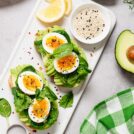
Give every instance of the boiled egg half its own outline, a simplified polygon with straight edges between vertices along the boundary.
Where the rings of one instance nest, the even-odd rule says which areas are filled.
[[[31,104],[28,110],[28,113],[30,118],[33,122],[40,123],[44,122],[48,116],[50,111],[51,105],[49,100],[46,96],[43,100],[38,100],[34,99],[33,103]]]
[[[68,74],[73,72],[78,68],[79,64],[79,59],[77,55],[75,55],[77,54],[73,52],[70,54],[65,56],[54,60],[54,67],[57,72],[64,74]]]
[[[58,33],[54,32],[50,33],[48,33],[48,34],[44,36],[43,41],[42,43],[43,47],[47,52],[52,54],[55,49],[59,47],[59,46],[64,44],[67,43],[67,39],[62,35]]]
[[[18,85],[22,92],[23,92],[29,95],[35,95],[36,91],[36,90],[40,89],[38,90],[42,90],[43,86],[43,81],[41,77],[35,73],[30,71],[26,71],[22,73],[21,73],[18,78]]]

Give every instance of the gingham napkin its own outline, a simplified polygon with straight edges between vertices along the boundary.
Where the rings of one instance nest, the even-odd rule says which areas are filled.
[[[80,134],[134,134],[134,88],[130,88],[117,94],[106,100],[100,103],[96,106],[94,108],[89,114],[82,124],[80,130]]]

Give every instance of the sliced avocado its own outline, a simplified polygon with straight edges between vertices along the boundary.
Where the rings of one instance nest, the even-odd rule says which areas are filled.
[[[119,36],[116,42],[115,52],[115,56],[118,63],[123,69],[129,72],[134,73],[134,33],[130,30],[124,30]]]

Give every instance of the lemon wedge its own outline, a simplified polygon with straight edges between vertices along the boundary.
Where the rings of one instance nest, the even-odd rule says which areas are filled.
[[[65,15],[69,15],[71,13],[72,9],[72,0],[65,0],[66,10],[65,11]]]
[[[51,23],[55,22],[59,20],[64,16],[66,8],[65,3],[65,1],[63,0],[54,0],[53,2],[46,7],[42,9],[40,9],[37,13],[37,15],[36,15],[39,20],[45,23]]]

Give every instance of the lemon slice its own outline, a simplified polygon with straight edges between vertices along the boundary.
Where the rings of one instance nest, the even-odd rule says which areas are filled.
[[[63,0],[54,0],[54,2],[53,2],[46,7],[42,9],[40,9],[37,13],[37,15],[36,15],[39,20],[45,23],[52,23],[57,21],[61,19],[64,15],[66,7],[65,5],[65,1]]]
[[[55,1],[56,0],[44,0],[47,2],[51,3]]]
[[[72,0],[65,0],[66,9],[65,14],[65,15],[69,15],[71,13],[72,9]]]

